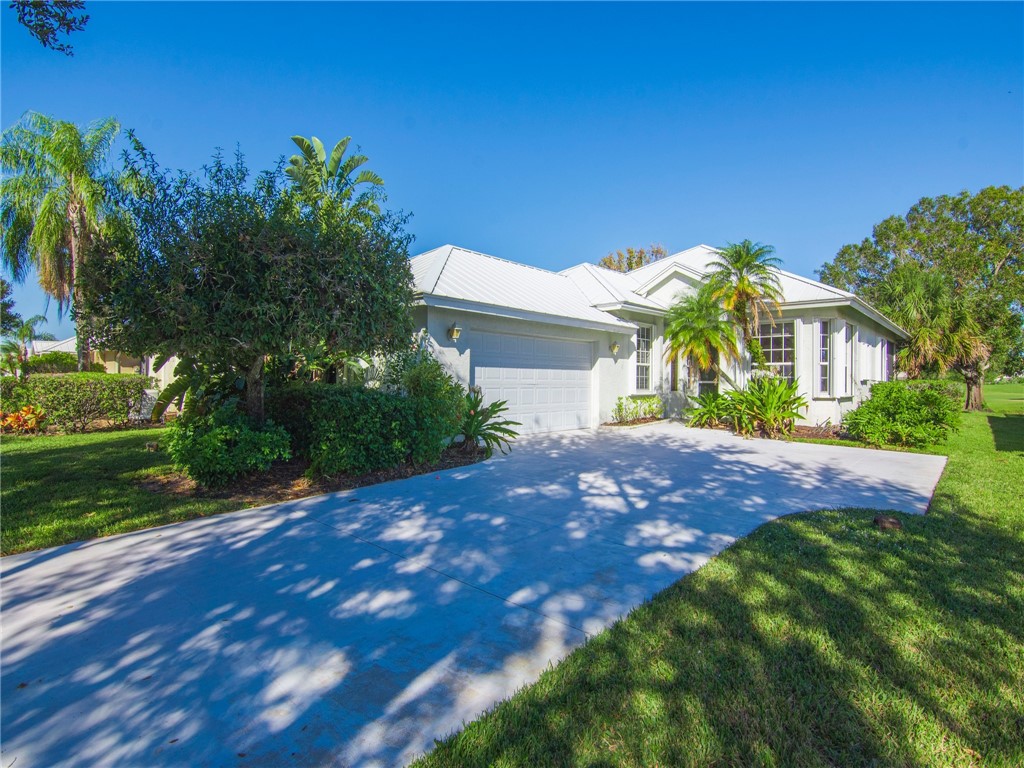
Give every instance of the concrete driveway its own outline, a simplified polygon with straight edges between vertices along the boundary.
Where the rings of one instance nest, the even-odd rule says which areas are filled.
[[[508,695],[645,598],[659,591],[762,523],[785,513],[828,507],[856,506],[924,512],[945,462],[943,457],[734,438],[726,434],[661,424],[635,430],[533,437],[519,441],[512,455],[472,467],[2,559],[2,768],[67,765],[172,766],[392,765],[405,763],[493,703]]]

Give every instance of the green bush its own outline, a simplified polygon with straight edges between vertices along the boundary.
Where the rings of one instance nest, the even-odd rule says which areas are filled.
[[[211,487],[221,485],[244,474],[268,470],[274,460],[291,458],[289,435],[285,429],[268,421],[260,428],[254,427],[247,416],[239,411],[235,405],[227,405],[207,416],[178,418],[171,424],[168,445],[168,451],[176,467],[198,482]]]
[[[25,403],[39,406],[47,413],[50,423],[66,432],[83,432],[96,421],[106,420],[117,426],[123,426],[139,416],[146,389],[151,383],[148,377],[135,374],[72,373],[53,375],[35,374],[19,384]],[[17,393],[18,387],[12,387]]]
[[[508,410],[507,401],[499,400],[485,406],[480,388],[474,388],[465,397],[465,413],[461,429],[463,450],[475,452],[482,443],[487,458],[491,457],[494,447],[498,447],[504,455],[506,447],[511,451],[510,441],[518,437],[518,432],[512,428],[522,423],[498,417]]]
[[[791,434],[794,424],[808,404],[806,398],[799,394],[799,384],[774,376],[761,376],[751,380],[746,389],[730,390],[724,394],[708,393],[696,399],[698,406],[689,411],[690,418],[689,425],[697,427],[710,427],[722,423],[729,424],[737,434],[746,436],[758,433],[772,439]]]
[[[0,411],[7,412],[18,410],[27,405],[32,405],[29,393],[23,381],[13,376],[4,376],[0,378]]]
[[[878,383],[872,386],[870,398],[843,417],[843,426],[850,436],[871,445],[895,445],[922,447],[943,442],[950,431],[958,429],[961,409],[959,387],[950,387],[947,382],[912,382],[894,381]]]
[[[729,401],[725,396],[717,392],[708,392],[695,398],[696,406],[687,411],[689,418],[688,425],[699,428],[707,428],[716,426],[724,422],[728,415]]]
[[[643,396],[619,397],[613,409],[613,419],[615,423],[628,423],[644,419],[661,419],[664,413],[664,404],[658,396]]]
[[[429,360],[410,367],[403,378],[405,392],[314,382],[294,382],[268,391],[265,401],[266,413],[292,435],[294,452],[309,459],[312,473],[324,475],[361,474],[395,467],[410,462],[417,464],[436,462],[460,426],[464,405],[462,390],[435,361]]]
[[[411,398],[393,393],[356,387],[323,385],[317,388],[308,411],[310,440],[309,451],[312,472],[323,475],[350,474],[358,475],[399,466],[409,460],[416,421],[416,409]]]
[[[40,373],[69,373],[77,371],[78,364],[76,355],[68,352],[52,351],[30,357],[22,364],[22,371],[27,374]]]
[[[465,389],[449,375],[438,361],[429,357],[423,357],[404,372],[403,383],[414,410],[414,423],[410,441],[410,458],[414,464],[434,463],[439,460],[443,451],[462,424],[465,410]]]

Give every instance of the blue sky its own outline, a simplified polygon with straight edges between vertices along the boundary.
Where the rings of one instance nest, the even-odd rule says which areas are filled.
[[[390,207],[411,212],[415,253],[449,242],[546,268],[561,269],[626,246],[662,243],[672,252],[703,242],[716,245],[748,238],[775,245],[789,270],[809,275],[846,243],[861,240],[886,215],[905,212],[918,198],[997,184],[1024,185],[1024,4],[994,4],[500,4],[90,3],[88,28],[72,36],[73,59],[42,48],[2,9],[0,120],[6,129],[27,109],[82,123],[111,114],[133,129],[167,167],[198,169],[216,148],[240,146],[253,168],[263,168],[292,153],[291,134],[317,135],[328,144],[350,134],[386,182]],[[15,291],[22,315],[43,311],[43,296],[31,281]],[[48,329],[63,337],[73,331],[50,306]]]

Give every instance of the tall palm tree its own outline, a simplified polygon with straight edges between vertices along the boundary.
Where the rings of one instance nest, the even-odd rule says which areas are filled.
[[[990,352],[982,329],[961,298],[955,295],[944,277],[936,271],[923,268],[916,262],[907,262],[897,265],[879,287],[881,309],[909,333],[909,339],[897,355],[900,368],[913,378],[919,377],[925,369],[934,368],[943,373],[951,368],[961,373],[967,384],[966,409],[973,410],[981,407],[981,391],[983,374]]]
[[[714,296],[730,314],[740,329],[745,348],[755,336],[763,315],[773,321],[773,313],[778,313],[783,294],[777,271],[782,261],[774,255],[775,249],[771,246],[744,240],[737,244],[730,244],[719,251],[719,257],[708,265],[709,270],[708,281]]]
[[[380,176],[366,168],[356,173],[369,159],[361,153],[344,157],[352,137],[344,137],[335,145],[329,157],[322,142],[316,137],[293,136],[292,140],[302,152],[291,157],[285,172],[301,191],[317,199],[329,195],[342,202],[351,214],[357,217],[369,213],[378,214],[377,193],[384,183]],[[368,188],[356,196],[356,188],[368,184]]]
[[[104,219],[105,193],[103,166],[121,125],[112,117],[91,123],[83,132],[77,125],[29,111],[0,137],[0,164],[4,177],[0,182],[0,220],[3,230],[0,258],[14,279],[23,280],[33,266],[37,271],[42,289],[57,301],[60,312],[80,304],[80,289],[77,278],[92,241]],[[87,370],[89,354],[87,335],[82,318],[77,319],[79,370]]]
[[[722,306],[716,298],[712,287],[705,284],[698,292],[679,297],[667,313],[665,334],[668,347],[668,359],[681,355],[687,360],[690,388],[693,388],[698,370],[713,370],[728,380],[722,369],[723,365],[739,359],[739,350],[734,326],[724,314]]]

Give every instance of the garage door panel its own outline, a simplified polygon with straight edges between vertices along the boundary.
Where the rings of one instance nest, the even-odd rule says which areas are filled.
[[[508,401],[509,410],[506,417],[522,423],[521,433],[552,431],[590,427],[590,388],[592,361],[592,345],[584,342],[504,334],[475,333],[470,336],[472,383],[482,388],[486,401],[501,399]]]

